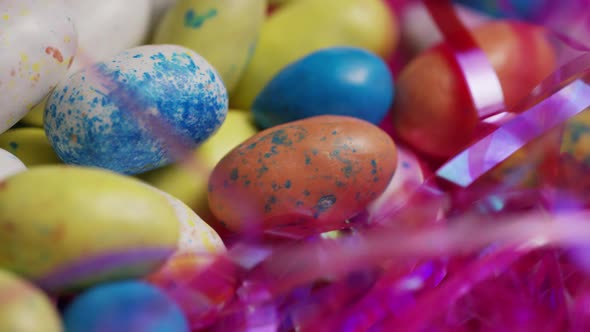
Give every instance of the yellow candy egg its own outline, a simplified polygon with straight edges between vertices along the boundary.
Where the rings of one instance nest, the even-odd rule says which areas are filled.
[[[12,274],[4,270],[0,270],[0,331],[7,332],[62,332],[62,326],[57,311],[51,303],[47,296],[32,285]]]
[[[49,290],[59,291],[86,286],[94,282],[125,278],[139,277],[154,270],[176,250],[179,237],[179,224],[174,210],[165,197],[150,189],[137,180],[103,170],[59,165],[35,167],[11,177],[0,183],[0,268],[7,269],[32,280]]]
[[[265,0],[179,0],[165,15],[156,31],[154,38],[154,43],[161,44],[179,44],[195,51],[205,58],[218,70],[227,88],[230,92],[237,83],[254,50],[259,32],[265,18],[266,4]]]
[[[62,162],[55,153],[47,138],[43,129],[39,128],[19,128],[15,129],[12,129],[0,135],[0,148],[5,149],[20,159],[28,167],[39,165],[62,164]]]
[[[269,81],[285,66],[316,50],[333,46],[353,46],[367,49],[383,57],[389,56],[393,51],[398,40],[398,35],[396,19],[385,3],[381,0],[298,0],[279,8],[263,25],[254,54],[234,92],[230,97],[230,106],[240,109],[250,109],[253,100]]]

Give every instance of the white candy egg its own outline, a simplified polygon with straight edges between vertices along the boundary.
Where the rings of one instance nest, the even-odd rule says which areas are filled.
[[[46,94],[64,78],[71,63],[77,48],[77,36],[74,23],[63,0],[2,0],[0,4],[0,106],[0,133],[5,131],[26,115],[29,110],[43,99]]]
[[[26,170],[26,166],[16,157],[10,153],[5,150],[0,149],[0,181],[1,181],[11,176]]]
[[[74,72],[84,66],[97,61],[101,61],[126,49],[140,45],[146,40],[149,29],[152,5],[152,0],[66,0],[72,11],[78,32],[79,40],[79,53],[70,72]]]

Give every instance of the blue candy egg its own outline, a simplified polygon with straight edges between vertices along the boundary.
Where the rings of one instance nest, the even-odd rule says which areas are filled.
[[[252,109],[256,123],[263,128],[267,128],[284,123],[319,115],[341,115],[359,118],[378,125],[386,115],[392,103],[394,90],[392,76],[385,62],[377,56],[363,49],[348,47],[336,47],[319,50],[291,64],[278,73],[266,86],[256,98]]]
[[[75,299],[66,309],[64,313],[65,332],[185,332],[189,331],[188,323],[186,319],[178,305],[156,288],[144,282],[132,281],[121,282],[101,285],[87,291]]]
[[[99,167],[125,174],[136,174],[168,164],[180,157],[177,152],[194,148],[211,136],[220,127],[228,111],[228,98],[226,89],[216,70],[203,58],[189,49],[174,45],[146,45],[127,50],[105,61],[79,71],[57,86],[46,104],[44,126],[48,137],[57,154],[65,163],[78,165]]]

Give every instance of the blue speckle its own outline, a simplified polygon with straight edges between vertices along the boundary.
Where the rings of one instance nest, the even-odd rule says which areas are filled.
[[[286,189],[290,189],[291,187],[291,181],[289,180],[287,180],[284,185],[284,186]]]
[[[206,14],[200,15],[192,9],[190,9],[185,13],[184,22],[185,27],[192,28],[196,29],[201,27],[207,20],[215,17],[218,13],[217,9],[211,9]]]
[[[18,149],[19,145],[18,143],[14,142],[10,142],[9,145],[10,147],[13,151]]]

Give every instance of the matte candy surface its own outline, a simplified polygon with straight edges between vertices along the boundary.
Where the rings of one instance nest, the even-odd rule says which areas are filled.
[[[393,110],[394,125],[397,134],[414,148],[428,155],[442,158],[451,156],[469,143],[474,136],[478,117],[467,92],[463,87],[460,74],[455,70],[439,46],[417,57],[404,68],[397,82],[397,92]],[[512,22],[493,22],[481,26],[473,31],[473,36],[488,57],[499,78],[507,107],[513,106],[529,94],[536,85],[555,69],[555,54],[541,29],[534,26]],[[477,87],[485,90],[485,84]]]
[[[7,332],[61,332],[62,330],[60,319],[56,310],[46,295],[32,285],[12,274],[4,270],[0,270],[0,306],[0,331]]]
[[[326,47],[337,46],[352,46],[365,48],[383,57],[387,57],[393,52],[398,39],[396,22],[395,18],[381,0],[298,0],[278,9],[264,24],[252,59],[232,95],[232,108],[249,110],[255,98],[269,81],[282,69],[287,65],[312,52]]]
[[[189,332],[188,324],[178,306],[162,292],[156,288],[143,282],[129,281],[97,286],[77,297],[66,310],[64,316],[64,322],[67,332]]]
[[[273,78],[257,97],[252,108],[256,122],[262,128],[267,128],[284,123],[319,115],[341,115],[359,118],[377,125],[381,122],[389,110],[393,99],[393,80],[386,63],[377,56],[361,48],[337,47],[324,49],[313,53],[289,65]]]
[[[23,163],[29,167],[38,165],[61,164],[63,163],[55,153],[47,138],[42,128],[18,128],[16,129],[12,129],[0,135],[0,148],[7,150],[19,158]]]
[[[1,181],[11,176],[26,170],[25,164],[15,156],[7,151],[0,148],[0,181]]]
[[[268,129],[245,141],[225,156],[214,169],[209,182],[209,205],[216,217],[232,231],[247,231],[259,228],[280,235],[307,234],[332,230],[346,227],[346,219],[352,217],[383,192],[394,173],[396,165],[396,152],[394,143],[387,134],[368,122],[348,117],[336,116],[319,116],[289,123]]]
[[[179,224],[174,210],[165,197],[136,180],[103,170],[63,166],[42,166],[29,169],[0,183],[0,268],[4,268],[36,281],[45,288],[58,291],[95,282],[124,277],[140,277],[154,269],[176,250],[179,238]]]
[[[183,47],[174,45],[147,45],[127,50],[93,67],[99,74],[87,68],[75,74],[58,86],[49,99],[45,113],[45,130],[52,145],[61,159],[70,164],[101,167],[126,174],[135,174],[162,166],[173,161],[175,157],[171,155],[171,143],[187,147],[195,147],[214,133],[225,119],[228,101],[225,88],[215,69],[197,54]],[[159,131],[155,125],[164,126]]]
[[[26,115],[29,110],[43,99],[58,82],[64,78],[77,48],[77,35],[71,15],[63,0],[5,0],[0,3],[0,52],[0,104],[2,108],[0,112],[0,133],[5,131]]]
[[[157,44],[178,44],[194,50],[210,62],[218,71],[230,94],[240,78],[254,51],[259,33],[266,16],[266,0],[179,0],[168,12],[160,23],[156,31],[153,42]]]

